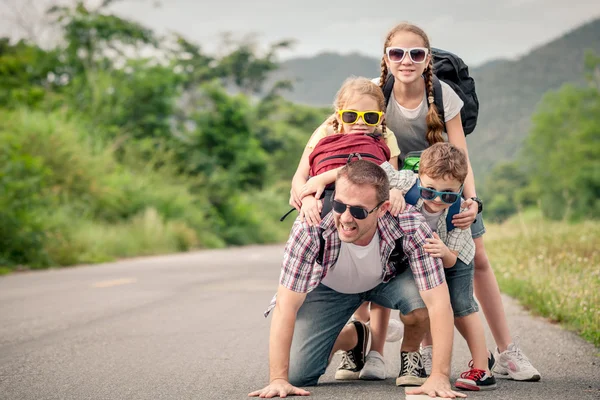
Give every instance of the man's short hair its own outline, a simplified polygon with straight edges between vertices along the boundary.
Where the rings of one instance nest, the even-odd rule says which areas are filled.
[[[468,173],[468,162],[464,151],[449,143],[437,143],[424,150],[420,158],[419,169],[419,174],[425,174],[434,179],[445,178],[450,177],[458,181],[462,184],[465,180]]]
[[[376,191],[377,203],[388,200],[389,196],[389,181],[386,173],[381,167],[371,161],[361,160],[357,160],[349,163],[339,170],[337,176],[337,180],[344,178],[354,185],[362,186],[364,185],[373,187]]]

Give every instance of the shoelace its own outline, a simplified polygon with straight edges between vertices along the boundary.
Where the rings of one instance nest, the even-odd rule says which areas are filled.
[[[473,368],[468,371],[463,372],[460,376],[461,378],[476,381],[480,380],[486,373],[486,371],[478,369]]]
[[[509,351],[510,353],[514,354],[518,361],[523,361],[529,363],[531,363],[530,362],[526,356],[526,355],[521,352],[519,345],[519,341],[520,337],[516,336],[513,343],[513,350]]]
[[[404,360],[403,364],[403,368],[402,375],[410,374],[414,376],[418,376],[420,375],[418,371],[423,368],[421,362],[422,361],[419,352],[408,352],[406,353],[402,353],[403,359]]]
[[[342,369],[351,370],[356,368],[356,364],[354,360],[353,354],[350,352],[346,352],[342,355],[342,359],[339,368]]]

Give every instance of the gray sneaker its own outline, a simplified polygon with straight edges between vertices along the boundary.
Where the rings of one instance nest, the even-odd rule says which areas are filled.
[[[431,345],[422,347],[420,351],[424,368],[425,368],[426,374],[428,377],[431,373],[432,367],[432,346]]]
[[[366,358],[365,364],[360,372],[359,377],[362,380],[383,380],[386,378],[386,374],[385,363],[382,355],[378,352],[371,350]]]
[[[518,381],[539,381],[541,378],[539,371],[534,367],[524,353],[520,349],[518,346],[518,338],[515,338],[515,343],[511,343],[504,352],[500,353],[496,347],[495,356],[497,363],[493,372],[499,375],[507,375],[511,378]]]

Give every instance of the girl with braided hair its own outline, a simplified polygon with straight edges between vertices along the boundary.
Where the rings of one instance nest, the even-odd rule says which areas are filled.
[[[390,74],[394,76],[394,86],[386,111],[388,125],[395,133],[402,153],[400,158],[412,151],[421,151],[438,142],[450,142],[468,154],[460,113],[463,103],[459,97],[445,82],[441,82],[445,121],[441,121],[434,100],[433,78],[434,72],[430,42],[425,32],[414,24],[402,23],[390,30],[385,39],[381,64],[381,75],[377,82],[382,89]],[[466,200],[465,205],[470,211],[455,215],[453,221],[456,226],[462,229],[470,228],[476,247],[474,284],[475,292],[497,345],[495,356],[497,363],[495,373],[509,375],[516,380],[540,380],[540,375],[521,351],[511,337],[497,282],[486,253],[482,237],[485,232],[477,198],[473,172],[469,161],[468,175],[465,181],[463,195]],[[425,365],[431,359],[430,346],[425,346],[423,352]]]

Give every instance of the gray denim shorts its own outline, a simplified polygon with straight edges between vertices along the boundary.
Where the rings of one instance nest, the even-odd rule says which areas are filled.
[[[474,288],[473,284],[474,274],[474,264],[472,260],[468,265],[458,259],[456,263],[453,267],[444,269],[450,296],[451,303],[455,317],[463,317],[478,312],[478,305],[474,298]]]
[[[290,354],[288,378],[290,383],[296,386],[311,386],[316,385],[320,377],[324,374],[328,364],[328,358],[338,335],[357,308],[365,301],[370,301],[385,307],[398,310],[405,315],[417,309],[425,307],[411,270],[409,268],[386,283],[382,283],[367,292],[352,294],[342,294],[322,284],[318,285],[315,289],[308,293],[297,314]]]
[[[472,238],[475,239],[481,237],[486,231],[483,220],[483,218],[482,214],[478,214],[475,221],[471,226],[471,230]]]

